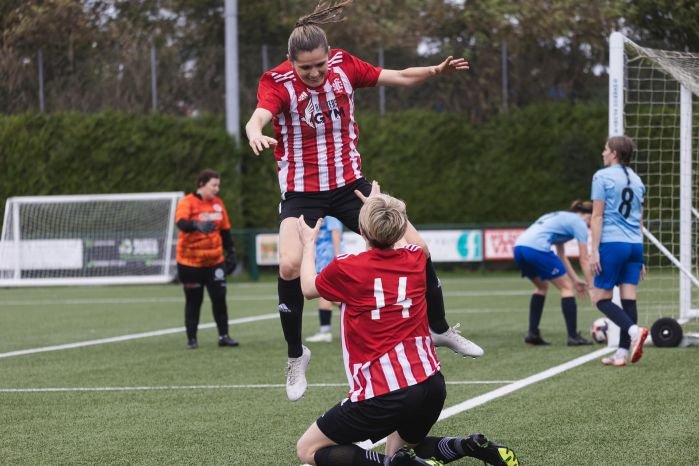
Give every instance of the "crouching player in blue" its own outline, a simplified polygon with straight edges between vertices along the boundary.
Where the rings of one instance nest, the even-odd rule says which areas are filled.
[[[316,242],[316,273],[320,273],[332,260],[342,252],[342,241],[343,225],[337,218],[330,216],[325,216],[321,225]],[[320,325],[318,333],[306,338],[307,342],[315,343],[322,342],[328,343],[332,342],[331,322],[332,318],[332,307],[333,303],[319,296],[318,301],[318,309]]]
[[[542,338],[539,327],[543,311],[549,281],[560,290],[561,298],[561,307],[566,325],[568,346],[588,345],[593,343],[581,336],[577,329],[577,305],[574,292],[586,297],[588,284],[592,282],[592,275],[588,262],[587,240],[592,210],[592,202],[575,200],[568,211],[553,212],[542,216],[521,235],[517,239],[514,250],[514,258],[522,272],[522,276],[527,276],[536,287],[530,299],[529,330],[524,342],[534,345],[550,345]],[[579,248],[579,260],[581,268],[586,277],[586,281],[579,278],[569,259],[565,256],[564,243],[576,238]],[[553,245],[556,249],[556,254],[552,250]]]
[[[619,348],[613,356],[602,359],[604,365],[620,367],[626,365],[626,360],[634,364],[642,357],[643,345],[648,335],[648,328],[638,327],[637,302],[637,285],[645,273],[642,228],[642,208],[646,188],[638,175],[628,166],[635,150],[634,142],[628,136],[615,136],[608,139],[602,154],[604,167],[596,172],[592,181],[593,210],[591,224],[591,250],[590,265],[595,277],[592,298],[598,309],[620,328]],[[613,287],[619,285],[622,308],[612,302]]]

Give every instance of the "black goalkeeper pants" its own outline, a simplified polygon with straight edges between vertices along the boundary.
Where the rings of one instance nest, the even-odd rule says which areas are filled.
[[[213,316],[220,336],[228,335],[228,316],[226,298],[226,279],[222,263],[211,267],[191,267],[177,263],[178,279],[182,284],[185,296],[185,325],[188,340],[196,339],[204,293],[204,288],[206,288],[212,303]]]

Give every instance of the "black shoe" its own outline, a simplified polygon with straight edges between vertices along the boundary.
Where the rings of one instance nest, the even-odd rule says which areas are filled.
[[[582,335],[578,332],[575,336],[568,336],[567,343],[568,346],[579,346],[592,345],[593,343],[592,341],[588,340],[581,336]]]
[[[219,337],[218,342],[218,346],[221,347],[234,347],[239,346],[239,342],[236,340],[231,338],[227,335],[224,335]]]
[[[187,344],[186,347],[188,349],[196,349],[198,348],[198,344],[197,339],[190,339]]]
[[[533,334],[535,333],[528,333],[528,334],[524,339],[525,343],[532,345],[542,345],[540,346],[550,345],[550,343],[543,339],[539,333]]]
[[[417,465],[428,466],[443,466],[443,463],[434,459],[424,459],[419,457],[415,454],[414,450],[403,446],[392,455],[389,461],[389,466],[413,466]]]
[[[479,459],[485,463],[490,465],[501,466],[519,466],[519,462],[514,452],[507,447],[488,440],[483,434],[475,433],[463,439],[466,446],[464,453],[468,456]]]

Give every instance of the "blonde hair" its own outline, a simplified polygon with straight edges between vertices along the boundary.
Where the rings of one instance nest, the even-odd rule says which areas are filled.
[[[359,213],[359,225],[361,232],[368,242],[371,247],[379,249],[389,249],[404,236],[408,225],[408,221],[405,203],[403,201],[386,194],[380,194],[368,198]]]
[[[332,2],[320,0],[311,14],[301,17],[296,23],[288,39],[288,56],[290,60],[295,61],[299,52],[310,52],[319,48],[323,48],[327,53],[329,50],[329,46],[326,34],[322,28],[318,25],[344,21],[344,9],[352,3],[352,0],[344,0]]]

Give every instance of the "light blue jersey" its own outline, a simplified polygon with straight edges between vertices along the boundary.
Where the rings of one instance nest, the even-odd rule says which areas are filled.
[[[643,243],[641,228],[641,219],[644,197],[646,189],[640,178],[631,168],[627,167],[625,172],[623,166],[617,164],[598,170],[593,177],[591,198],[594,202],[603,200],[605,204],[601,237],[601,243],[617,242],[634,243]]]
[[[552,245],[565,243],[573,238],[583,243],[587,243],[588,231],[587,225],[580,215],[576,213],[564,211],[559,211],[543,215],[523,233],[516,240],[515,246],[524,246],[541,251],[547,252],[551,250]]]
[[[343,227],[342,223],[337,218],[330,216],[325,216],[321,225],[316,242],[316,273],[318,273],[329,264],[336,255],[334,249],[332,238],[332,232],[335,230],[339,230],[342,234]]]

